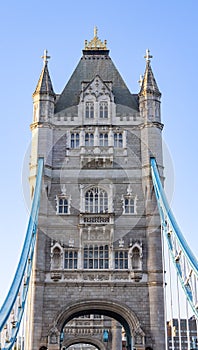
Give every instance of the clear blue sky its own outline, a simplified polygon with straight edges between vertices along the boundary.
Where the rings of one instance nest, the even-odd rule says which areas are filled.
[[[167,171],[166,178],[167,187],[174,188],[174,192],[170,195],[172,207],[178,222],[193,252],[197,255],[197,202],[198,188],[197,184],[198,164],[197,159],[198,143],[197,118],[198,120],[197,93],[198,67],[198,0],[192,0],[151,0],[93,1],[87,0],[81,1],[49,0],[7,1],[0,2],[0,53],[1,131],[0,146],[1,176],[0,187],[1,198],[0,205],[1,224],[0,235],[0,303],[2,303],[10,284],[17,265],[26,230],[28,214],[26,200],[28,196],[24,179],[24,159],[31,140],[30,125],[32,118],[32,96],[42,68],[41,54],[47,48],[51,57],[49,68],[56,94],[61,92],[79,60],[84,46],[84,40],[93,38],[93,26],[98,25],[98,35],[102,40],[107,39],[111,57],[122,75],[130,90],[136,94],[139,90],[138,81],[145,68],[144,54],[148,47],[153,55],[152,66],[162,97],[162,120],[165,125],[163,134],[164,140],[169,150],[172,165],[166,164]]]

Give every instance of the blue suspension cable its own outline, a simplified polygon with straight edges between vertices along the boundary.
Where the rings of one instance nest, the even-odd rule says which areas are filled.
[[[23,291],[23,299],[20,307],[18,311],[18,318],[17,323],[13,329],[12,342],[16,341],[16,334],[18,330],[23,313],[27,294],[33,256],[34,250],[35,239],[37,229],[38,215],[40,200],[41,185],[42,181],[43,166],[44,162],[43,158],[39,158],[38,162],[36,182],[35,190],[33,200],[25,239],[21,255],[17,269],[12,283],[9,291],[0,312],[0,332],[1,332],[7,321],[12,311],[22,284],[24,281],[24,277],[27,272],[25,289]],[[9,342],[9,347],[5,347],[11,349],[11,338]]]
[[[167,239],[169,249],[175,267],[182,286],[185,292],[187,298],[191,306],[196,317],[198,317],[198,299],[197,295],[198,279],[198,262],[188,245],[179,227],[168,203],[160,178],[156,163],[155,158],[151,158],[151,173],[155,192],[158,206],[161,218],[163,230],[165,235]],[[186,271],[186,267],[188,264],[188,271]]]

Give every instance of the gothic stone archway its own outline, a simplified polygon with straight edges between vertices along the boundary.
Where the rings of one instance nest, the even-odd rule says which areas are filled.
[[[84,300],[78,301],[71,303],[59,313],[52,327],[49,331],[49,339],[48,350],[54,350],[59,349],[54,345],[60,343],[58,338],[67,322],[68,322],[74,318],[84,315],[93,314],[99,314],[108,316],[118,321],[125,329],[127,337],[128,349],[131,349],[131,338],[133,337],[134,341],[134,345],[139,349],[144,349],[144,339],[145,335],[143,331],[140,326],[139,320],[132,310],[127,306],[112,300],[107,300],[101,299],[91,300],[88,299]],[[138,348],[136,345],[138,342]]]

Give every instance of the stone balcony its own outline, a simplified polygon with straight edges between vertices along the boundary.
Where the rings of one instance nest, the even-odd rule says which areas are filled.
[[[97,225],[101,225],[114,224],[114,214],[112,213],[80,213],[79,218],[79,224],[82,225],[90,225],[92,224]]]
[[[101,167],[112,167],[113,163],[114,155],[113,157],[114,153],[113,147],[100,147],[98,146],[86,147],[82,146],[80,152],[80,156],[81,164],[82,166],[98,168]]]

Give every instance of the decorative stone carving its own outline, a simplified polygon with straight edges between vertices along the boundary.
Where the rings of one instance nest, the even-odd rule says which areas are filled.
[[[61,269],[62,269],[63,263],[63,250],[61,246],[57,241],[55,244],[51,246],[51,270],[56,269],[54,270]]]
[[[143,273],[139,271],[132,271],[130,275],[132,280],[134,280],[134,282],[138,282],[142,279]]]
[[[62,277],[62,273],[60,272],[55,272],[51,273],[51,279],[56,282],[60,280]]]
[[[124,247],[124,239],[122,237],[119,241],[119,247],[122,248]]]
[[[49,335],[49,343],[52,344],[58,344],[59,340],[59,332],[57,328],[55,327],[57,326],[52,326],[54,327],[50,330]]]

